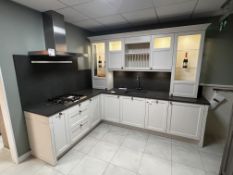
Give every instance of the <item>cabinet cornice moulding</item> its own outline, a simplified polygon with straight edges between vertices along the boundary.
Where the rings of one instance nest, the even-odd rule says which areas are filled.
[[[131,37],[147,35],[152,35],[167,34],[184,32],[191,31],[204,31],[207,29],[210,24],[211,23],[204,23],[206,24],[191,25],[178,27],[164,28],[159,29],[147,30],[132,32],[120,33],[103,35],[95,36],[88,37],[89,40],[93,42],[94,41],[99,41],[108,40]]]

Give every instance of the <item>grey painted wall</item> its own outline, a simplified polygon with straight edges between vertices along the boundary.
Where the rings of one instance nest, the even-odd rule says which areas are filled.
[[[232,70],[233,60],[233,48],[232,50],[233,42],[233,15],[231,15],[228,19],[228,23],[226,27],[220,32],[219,29],[219,20],[215,20],[213,24],[207,29],[206,36],[204,53],[202,70],[201,77],[201,83],[209,84],[228,85],[233,85],[233,76],[228,76],[233,74],[233,68]]]
[[[43,33],[42,20],[41,14],[32,10],[23,7],[13,3],[7,0],[0,0],[0,58],[0,65],[2,70],[8,102],[12,124],[17,146],[19,156],[25,153],[29,150],[29,146],[27,136],[25,125],[25,120],[22,112],[18,90],[15,72],[12,54],[26,54],[30,50],[36,50],[45,48],[44,43]]]
[[[21,106],[20,101],[14,66],[13,59],[13,54],[27,54],[28,51],[37,50],[41,50],[45,49],[43,29],[43,25],[41,13],[35,11],[9,1],[10,0],[0,0],[0,64],[4,80],[10,113],[11,118],[19,156],[24,154],[29,150],[29,146],[28,142],[27,133],[25,125],[25,121]],[[66,24],[67,32],[67,38],[68,50],[72,52],[89,52],[89,43],[85,38],[90,34],[70,24]],[[81,59],[80,64],[80,69],[86,69],[90,67],[86,59]]]
[[[227,137],[229,126],[229,125],[231,118],[233,103],[233,93],[230,91],[218,91],[219,94],[225,97],[225,98],[224,102],[214,109],[210,109],[208,115],[207,119],[206,134],[211,137],[220,140],[225,140]],[[209,100],[210,100],[214,92],[213,89],[213,87],[204,87],[203,90],[203,95]]]
[[[90,43],[87,37],[91,35],[92,34],[79,28],[71,24],[67,23],[66,24],[66,31],[67,33],[66,38],[68,50],[70,52],[80,53],[84,53],[90,55],[91,53],[90,47]],[[89,58],[79,58],[78,60],[79,70],[91,69],[90,68],[91,57],[87,57]]]

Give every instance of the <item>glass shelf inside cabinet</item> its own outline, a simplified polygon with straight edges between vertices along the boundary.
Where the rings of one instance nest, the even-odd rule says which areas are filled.
[[[196,80],[196,76],[198,63],[200,49],[201,41],[201,34],[196,34],[192,35],[178,36],[177,52],[176,57],[175,79],[176,80],[185,81],[189,81],[193,82]]]
[[[150,67],[149,66],[150,52],[150,43],[130,43],[125,45],[125,64],[127,68],[137,68],[141,69]]]
[[[105,61],[106,63],[105,58],[105,43],[95,43],[93,44],[93,48],[94,64],[94,76],[99,77],[103,77],[103,79],[106,75],[106,70],[105,70],[106,68]]]
[[[120,41],[110,41],[109,44],[109,51],[112,52],[121,51],[122,49],[122,42]]]

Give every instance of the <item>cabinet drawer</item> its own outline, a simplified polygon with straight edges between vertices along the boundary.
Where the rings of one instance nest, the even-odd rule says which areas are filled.
[[[88,117],[86,117],[84,118],[73,126],[72,125],[71,132],[71,138],[72,142],[75,142],[76,141],[84,134],[89,130],[89,124]]]
[[[89,102],[88,100],[87,100],[83,102],[79,104],[78,103],[79,109],[80,111],[84,111],[87,110]]]

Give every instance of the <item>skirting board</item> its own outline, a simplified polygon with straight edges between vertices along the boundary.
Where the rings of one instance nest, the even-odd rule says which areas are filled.
[[[24,161],[30,157],[31,155],[31,151],[28,152],[24,154],[18,158],[18,163],[20,163]]]

